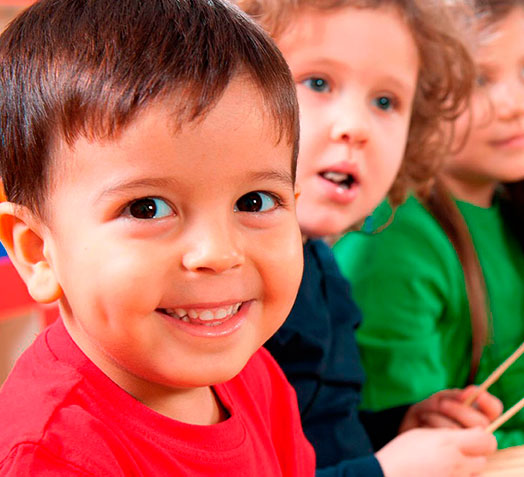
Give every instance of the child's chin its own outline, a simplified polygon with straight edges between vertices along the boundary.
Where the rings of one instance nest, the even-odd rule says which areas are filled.
[[[302,229],[304,234],[309,238],[323,238],[328,237],[337,236],[347,231],[351,226],[353,222],[349,223],[347,220],[343,223],[339,220],[329,220],[327,217],[323,220],[321,220],[314,224],[309,224],[309,226]]]

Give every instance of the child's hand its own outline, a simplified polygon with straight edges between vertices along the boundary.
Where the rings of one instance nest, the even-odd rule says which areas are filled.
[[[401,434],[375,454],[386,477],[469,477],[481,471],[485,465],[487,456],[495,451],[497,446],[495,437],[476,427],[475,429],[417,429]]]
[[[500,400],[486,391],[481,392],[472,407],[463,404],[464,400],[477,390],[477,386],[469,386],[463,390],[455,389],[443,390],[410,407],[399,428],[399,433],[412,429],[422,427],[441,428],[439,427],[458,428],[485,427],[502,413],[503,406]]]

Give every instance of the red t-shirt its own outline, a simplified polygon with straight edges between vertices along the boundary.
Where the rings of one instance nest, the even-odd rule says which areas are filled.
[[[162,416],[140,403],[113,382],[82,353],[65,330],[63,322],[59,320],[36,339],[35,343],[22,355],[0,392],[0,475],[13,477],[71,475],[110,476],[191,476],[206,475],[262,477],[290,476],[314,476],[314,451],[302,432],[295,394],[278,366],[263,348],[254,355],[239,375],[227,382],[213,387],[230,414],[228,419],[215,425],[201,426],[187,424]]]

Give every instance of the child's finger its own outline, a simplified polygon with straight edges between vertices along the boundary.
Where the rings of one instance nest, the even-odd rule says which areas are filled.
[[[425,412],[419,416],[420,421],[423,427],[438,428],[460,429],[463,427],[454,420],[438,412]]]
[[[459,440],[459,447],[464,454],[470,456],[485,456],[491,454],[497,450],[497,442],[495,437],[491,434],[486,432],[480,428],[462,430],[457,437]]]
[[[486,427],[492,420],[481,411],[473,407],[467,406],[456,400],[442,400],[440,403],[440,411],[442,414],[458,423],[462,427]]]
[[[495,419],[500,416],[503,411],[503,404],[498,398],[487,392],[482,392],[477,398],[475,403],[475,407],[486,416],[491,421]]]
[[[460,475],[471,475],[471,474],[475,475],[486,467],[487,461],[487,457],[483,456],[477,456],[473,457],[467,457],[466,460],[464,472]]]

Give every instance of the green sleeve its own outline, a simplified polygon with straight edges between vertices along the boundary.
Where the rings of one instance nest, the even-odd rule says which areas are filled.
[[[362,310],[363,322],[357,336],[363,362],[368,378],[363,391],[363,408],[375,411],[420,401],[436,391],[447,388],[458,372],[465,381],[468,370],[468,352],[463,345],[469,331],[469,317],[461,268],[453,248],[438,225],[419,203],[412,199],[403,207],[398,210],[392,223],[382,231],[374,234],[351,233],[342,238],[334,247],[335,255],[343,273],[351,282],[355,300]],[[454,349],[453,342],[461,344],[452,357],[446,350]]]
[[[515,446],[521,446],[524,441],[524,429],[521,427],[509,427],[498,430],[494,433],[496,437],[499,449],[502,449]]]

